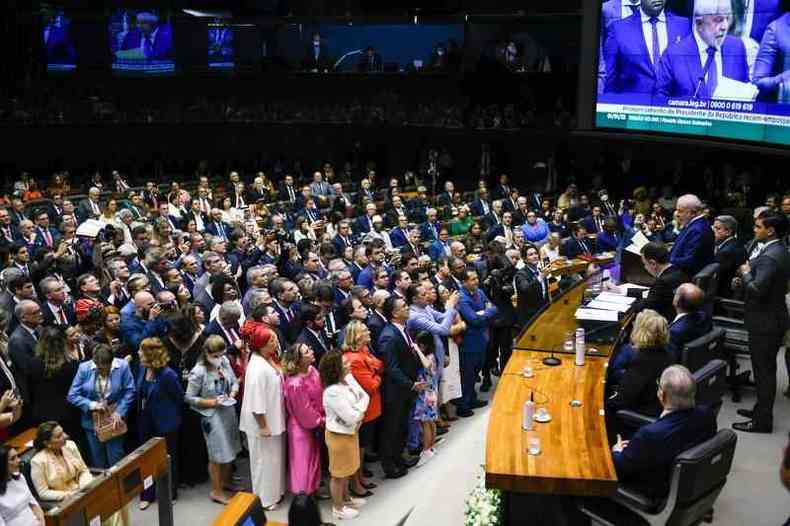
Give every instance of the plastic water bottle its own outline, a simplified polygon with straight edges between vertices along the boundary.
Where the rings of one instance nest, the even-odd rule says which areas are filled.
[[[533,420],[535,408],[534,401],[534,392],[532,392],[529,400],[525,402],[523,407],[522,430],[528,431],[532,429],[534,424]]]
[[[576,331],[575,354],[575,364],[578,366],[583,366],[585,363],[585,354],[586,350],[585,337],[585,332],[584,328],[578,328]]]

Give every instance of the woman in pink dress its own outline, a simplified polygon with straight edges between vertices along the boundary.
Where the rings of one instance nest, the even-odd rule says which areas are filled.
[[[324,425],[323,393],[319,375],[313,364],[315,360],[312,349],[308,345],[296,343],[282,355],[283,371],[285,375],[283,390],[287,412],[288,465],[289,473],[289,490],[294,494],[302,493],[311,494],[316,492],[320,483],[321,466],[320,453],[321,449],[317,434]]]

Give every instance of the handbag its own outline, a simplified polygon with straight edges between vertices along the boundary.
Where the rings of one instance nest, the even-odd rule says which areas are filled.
[[[99,442],[103,443],[120,436],[123,436],[128,430],[126,423],[122,418],[115,419],[115,413],[116,405],[112,404],[106,411],[93,411],[92,415],[95,433]]]

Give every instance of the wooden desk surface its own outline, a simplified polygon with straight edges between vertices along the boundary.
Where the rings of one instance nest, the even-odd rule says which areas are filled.
[[[38,429],[34,427],[26,430],[23,432],[7,440],[4,444],[7,447],[15,449],[20,456],[32,448],[32,443],[35,438]]]
[[[577,367],[572,356],[560,355],[562,362],[558,367],[546,367],[541,361],[547,354],[541,351],[519,351],[518,347],[551,349],[562,344],[565,332],[577,328],[573,315],[583,295],[585,284],[581,282],[549,307],[522,333],[498,385],[489,419],[486,456],[486,487],[522,493],[560,494],[590,496],[608,496],[616,490],[617,480],[612,461],[603,412],[604,402],[604,379],[611,345],[596,345],[604,356],[587,356],[585,366]],[[523,404],[529,399],[531,391],[535,393],[536,410],[544,406],[553,418],[549,423],[535,423],[532,431],[522,431]],[[536,456],[527,455],[527,442],[529,436],[539,436],[542,452]],[[531,366],[535,372],[534,378],[526,378],[521,374],[525,366]],[[581,400],[582,407],[571,407],[570,400]]]

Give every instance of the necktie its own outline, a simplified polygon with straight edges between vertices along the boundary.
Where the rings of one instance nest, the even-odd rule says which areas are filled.
[[[231,327],[228,332],[230,338],[230,342],[232,346],[238,339],[238,334],[237,334],[235,329]]]
[[[289,199],[292,202],[296,201],[295,200],[295,193],[293,187],[289,186],[288,185]]]
[[[60,323],[63,325],[68,325],[68,322],[64,311],[62,307],[59,309],[59,313]]]
[[[717,69],[715,63],[716,48],[712,47],[707,47],[707,53],[708,57],[703,68],[703,76],[707,80],[705,81],[708,93],[708,98],[712,98],[714,92],[717,85]]]
[[[414,355],[415,351],[415,350],[413,341],[408,332],[407,332],[404,328],[403,333],[407,342],[408,347],[409,345],[409,349]]]
[[[652,58],[654,73],[657,74],[658,64],[660,57],[660,49],[658,35],[657,25],[658,21],[659,21],[657,17],[650,17],[649,22],[651,24],[652,38]]]
[[[226,240],[225,232],[220,223],[216,222],[215,221],[215,225],[218,235],[224,240]]]
[[[152,42],[150,36],[146,36],[145,38],[144,47],[144,54],[146,59],[151,59],[153,54]]]
[[[53,246],[53,242],[52,237],[49,231],[47,230],[42,230],[43,235],[45,242],[48,247],[52,247]]]
[[[582,250],[582,253],[587,254],[589,254],[589,251],[586,244],[583,240],[579,240],[579,244]]]
[[[99,213],[99,208],[97,204],[94,201],[90,200],[91,207],[93,211],[94,214],[98,215],[100,212]]]

